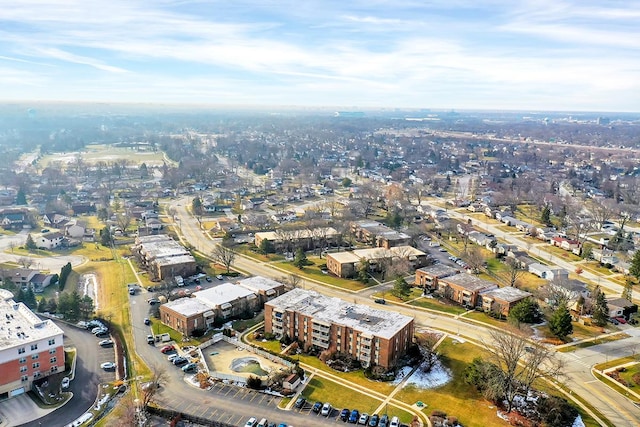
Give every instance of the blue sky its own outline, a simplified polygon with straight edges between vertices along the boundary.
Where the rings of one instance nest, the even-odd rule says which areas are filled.
[[[1,0],[0,5],[0,100],[118,101],[122,102],[361,107],[622,111],[640,111],[640,1],[544,0],[365,0],[282,1],[272,0],[150,0]]]

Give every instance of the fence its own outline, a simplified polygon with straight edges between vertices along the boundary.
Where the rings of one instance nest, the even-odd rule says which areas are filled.
[[[223,336],[222,339],[229,343],[263,357],[276,363],[278,363],[291,368],[295,366],[295,364],[280,357],[261,349],[252,346],[244,343],[238,340]]]

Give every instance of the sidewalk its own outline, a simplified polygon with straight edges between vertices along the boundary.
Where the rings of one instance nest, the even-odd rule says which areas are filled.
[[[580,344],[583,343],[596,341],[603,338],[614,336],[621,334],[626,334],[626,332],[624,331],[618,331],[614,332],[600,335],[596,337],[588,338],[582,340],[574,341],[564,344],[556,346],[556,350],[559,350],[563,348],[575,346]]]

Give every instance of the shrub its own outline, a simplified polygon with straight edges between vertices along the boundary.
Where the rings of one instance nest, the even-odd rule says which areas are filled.
[[[255,376],[250,376],[247,380],[247,387],[257,390],[261,388],[262,386],[262,382],[260,378]]]

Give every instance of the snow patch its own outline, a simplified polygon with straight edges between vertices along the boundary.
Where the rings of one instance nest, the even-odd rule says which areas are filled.
[[[575,420],[572,426],[573,427],[585,427],[585,425],[580,415],[578,415],[578,416]]]
[[[403,386],[412,385],[424,389],[430,389],[439,387],[449,382],[452,378],[452,374],[450,370],[442,365],[440,361],[436,361],[431,370],[428,373],[423,370],[425,364],[421,364],[406,381]],[[411,372],[412,367],[405,367],[401,369],[393,382],[394,386],[400,384],[405,377]]]

